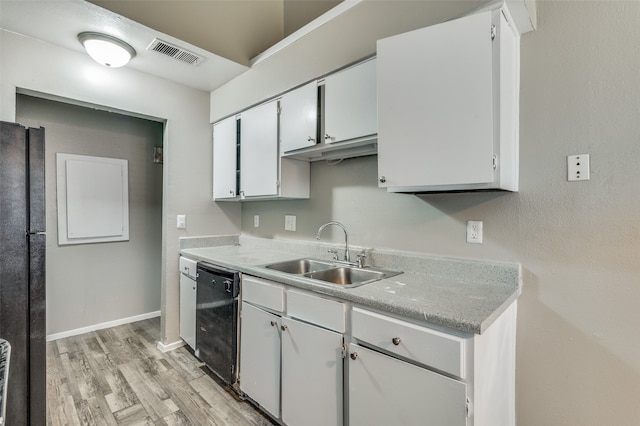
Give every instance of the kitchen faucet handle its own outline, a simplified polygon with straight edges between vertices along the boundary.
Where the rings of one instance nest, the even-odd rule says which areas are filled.
[[[339,260],[338,255],[338,254],[337,250],[329,250],[326,252],[334,254],[333,255],[333,260]]]
[[[364,260],[367,256],[368,255],[364,252],[357,254],[357,265],[360,269],[361,268],[364,266]]]

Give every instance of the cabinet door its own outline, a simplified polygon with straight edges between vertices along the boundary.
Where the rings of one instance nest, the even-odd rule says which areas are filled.
[[[213,125],[213,200],[235,198],[237,194],[237,123],[236,117],[229,117]]]
[[[193,349],[195,349],[196,331],[196,281],[182,274],[180,276],[180,337]]]
[[[267,411],[277,418],[280,416],[280,339],[279,334],[280,318],[243,301],[242,305],[241,318],[240,375],[240,389]]]
[[[342,338],[341,334],[290,319],[282,318],[283,329],[282,334],[282,420],[289,426],[307,426],[316,425],[321,426],[342,425],[343,421],[343,375]]]
[[[325,78],[324,121],[325,143],[333,143],[368,136],[377,133],[376,59],[372,59],[355,66],[328,76]]]
[[[432,425],[463,426],[467,425],[466,402],[466,384],[433,372],[351,343],[349,347],[349,425]]]
[[[377,44],[378,78],[378,168],[382,187],[469,184],[480,184],[494,181],[494,121],[492,63],[491,12],[485,12],[381,40]]]
[[[240,151],[241,172],[240,187],[243,197],[277,195],[278,189],[278,154],[277,102],[273,101],[244,111],[241,115]]]
[[[318,98],[318,84],[314,81],[299,88],[284,94],[280,101],[280,149],[282,153],[315,145],[317,136]]]

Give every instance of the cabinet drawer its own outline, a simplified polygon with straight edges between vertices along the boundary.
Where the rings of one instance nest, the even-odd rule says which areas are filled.
[[[345,331],[345,308],[343,303],[326,299],[294,290],[287,290],[287,313],[290,317],[297,318],[310,323],[342,333]]]
[[[456,380],[355,344],[349,344],[349,387],[349,425],[392,425],[467,426],[467,385],[463,382]],[[484,423],[493,426],[503,423]]]
[[[181,256],[179,260],[179,269],[181,273],[185,274],[191,278],[196,279],[196,274],[197,262],[193,260]]]
[[[448,334],[368,311],[353,307],[352,316],[352,333],[354,338],[415,361],[461,378],[465,378],[464,361],[464,338]]]
[[[284,288],[278,284],[245,275],[243,275],[242,282],[242,300],[248,302],[270,309],[277,312],[284,312]]]

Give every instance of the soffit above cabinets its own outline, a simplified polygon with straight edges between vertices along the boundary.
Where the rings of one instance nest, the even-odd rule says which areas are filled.
[[[95,4],[83,0],[35,1],[0,1],[0,28],[18,34],[86,54],[76,35],[83,31],[98,31],[117,37],[132,45],[138,54],[127,66],[130,68],[201,90],[213,91],[253,67],[259,61],[281,56],[282,51],[319,51],[321,58],[336,48],[335,39],[349,40],[350,50],[365,52],[351,58],[363,57],[374,53],[376,39],[419,28],[453,18],[481,7],[488,2],[475,0],[451,2],[372,0],[351,0],[342,2],[337,0],[287,0],[268,2],[257,0],[238,2],[217,1],[189,2],[176,0],[158,1],[110,1],[96,0]],[[195,67],[149,50],[149,46],[156,37],[185,50],[204,57],[204,61]],[[525,22],[522,28],[535,26],[535,2],[531,0],[508,0],[515,20]],[[241,2],[240,12],[251,14],[252,19],[244,19],[242,13],[217,13],[208,20],[201,16],[195,21],[194,14],[202,7],[228,7]],[[158,19],[169,20],[165,25],[159,21],[145,23],[133,13],[136,7],[157,9]],[[257,14],[262,22],[271,19],[276,30],[250,24]],[[241,8],[263,3],[277,4],[267,12],[253,6],[249,12]],[[334,60],[340,62],[343,55],[339,46]],[[327,64],[327,70],[338,68],[339,64]],[[180,4],[180,10],[169,13],[176,4]],[[218,31],[231,26],[235,32]],[[184,32],[189,26],[194,30],[193,34]],[[96,4],[108,6],[114,10],[104,9]],[[114,11],[116,5],[123,8],[121,12]],[[242,47],[231,47],[238,42]],[[216,23],[224,19],[225,25]],[[221,47],[212,45],[213,40]]]
[[[288,0],[198,1],[163,0],[157,1],[104,0],[89,0],[90,2],[148,27],[162,32],[243,65],[249,65],[250,60],[295,31],[343,1],[341,0]]]

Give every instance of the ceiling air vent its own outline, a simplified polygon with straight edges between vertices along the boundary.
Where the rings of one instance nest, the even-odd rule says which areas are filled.
[[[152,42],[146,49],[157,52],[180,61],[194,66],[199,64],[205,60],[204,57],[196,54],[180,47],[162,40],[156,38]]]

